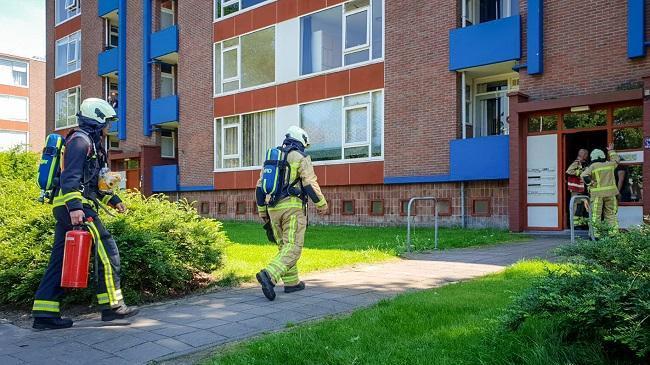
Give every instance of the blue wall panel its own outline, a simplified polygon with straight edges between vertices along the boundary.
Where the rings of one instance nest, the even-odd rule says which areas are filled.
[[[142,59],[143,75],[142,82],[143,80],[143,116],[142,120],[144,136],[151,136],[152,130],[150,123],[150,116],[152,80],[152,68],[150,62],[151,59],[150,52],[152,25],[152,0],[143,0],[143,45],[142,49],[143,55]]]
[[[463,69],[519,59],[521,58],[521,17],[518,15],[462,28],[450,30],[450,54],[449,69],[453,71]]]
[[[530,75],[543,74],[543,0],[529,0],[528,3],[527,46],[527,73]]]
[[[98,0],[98,17],[102,17],[114,11],[117,11],[119,6],[119,1],[117,0]]]
[[[178,26],[174,25],[152,34],[151,33],[150,46],[150,58],[154,59],[171,53],[178,52]]]
[[[645,36],[645,0],[628,0],[628,57],[631,58],[645,57],[646,53]]]
[[[153,180],[152,183],[152,192],[172,192],[178,190],[178,165],[164,165],[162,166],[153,166],[152,169]]]
[[[178,108],[178,95],[172,95],[162,98],[156,99],[151,102],[150,121],[150,125],[156,125],[164,123],[173,122],[178,121],[178,117],[179,113]]]
[[[98,56],[98,76],[103,76],[118,71],[119,61],[119,48],[113,48],[102,52]]]
[[[127,140],[127,122],[126,118],[127,112],[127,41],[120,41],[118,45],[118,105],[120,106],[118,115],[119,125],[118,136],[120,140]],[[127,28],[127,0],[119,0],[119,8],[118,13],[120,26],[118,32],[119,39],[124,40],[128,39]]]

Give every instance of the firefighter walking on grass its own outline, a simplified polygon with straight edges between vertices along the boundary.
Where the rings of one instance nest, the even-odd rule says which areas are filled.
[[[304,153],[310,142],[308,134],[296,125],[289,128],[282,146],[274,149],[270,149],[256,189],[256,198],[259,215],[265,223],[270,224],[279,249],[278,253],[265,268],[256,275],[265,296],[272,301],[276,296],[274,288],[281,280],[284,284],[285,294],[303,290],[306,285],[299,279],[297,263],[301,255],[307,223],[306,206],[308,198],[314,203],[319,214],[324,214],[328,209],[328,204],[318,184],[310,157]]]
[[[134,316],[139,311],[134,307],[129,307],[124,304],[120,287],[120,259],[117,245],[102,223],[97,213],[98,205],[100,201],[111,206],[121,213],[125,212],[126,208],[117,195],[99,188],[107,170],[107,153],[102,144],[103,132],[116,117],[114,110],[105,100],[91,98],[83,101],[78,116],[79,128],[68,135],[62,158],[63,163],[58,185],[53,192],[53,214],[56,220],[55,237],[49,263],[35,296],[32,312],[34,318],[33,329],[58,329],[72,327],[73,320],[60,317],[60,300],[64,292],[60,286],[66,233],[75,227],[82,225],[89,217],[93,220],[86,223],[93,238],[99,258],[95,273],[98,278],[97,299],[102,311],[101,315],[103,322]]]
[[[589,188],[591,198],[592,220],[596,237],[600,236],[599,228],[602,219],[612,234],[618,233],[618,207],[617,196],[619,193],[615,176],[615,171],[621,160],[619,156],[614,149],[614,145],[610,144],[608,148],[609,161],[606,157],[604,152],[600,149],[596,149],[591,152],[591,156],[592,164],[582,172],[581,176]]]

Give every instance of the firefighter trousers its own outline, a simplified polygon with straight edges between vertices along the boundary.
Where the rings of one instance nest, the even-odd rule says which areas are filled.
[[[598,237],[603,229],[607,229],[612,234],[618,233],[619,226],[618,219],[618,204],[616,195],[611,197],[592,197],[592,220],[594,228],[594,234]],[[604,228],[601,222],[604,222],[605,227]]]
[[[87,225],[88,229],[93,237],[94,249],[97,249],[98,263],[95,273],[97,280],[97,295],[98,303],[101,309],[116,308],[123,304],[122,294],[120,288],[120,260],[118,248],[110,233],[105,228],[96,212],[88,206],[84,206],[84,211],[86,218],[93,217],[93,222]],[[54,244],[52,248],[49,264],[42,278],[35,297],[32,313],[33,317],[60,317],[60,300],[65,291],[60,287],[66,233],[73,228],[66,206],[62,206],[53,208],[53,214],[56,220]]]
[[[270,275],[275,285],[281,280],[286,287],[296,285],[300,282],[299,277],[297,263],[301,255],[307,223],[307,220],[300,202],[300,205],[284,208],[275,209],[269,208],[269,215],[278,247],[280,251],[278,253],[265,268]]]

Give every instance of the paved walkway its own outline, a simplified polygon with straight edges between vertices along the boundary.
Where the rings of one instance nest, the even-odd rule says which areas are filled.
[[[305,278],[309,289],[302,292],[287,295],[279,288],[277,300],[269,303],[257,287],[234,289],[144,308],[131,324],[115,324],[108,326],[96,319],[76,322],[74,328],[57,331],[34,331],[0,323],[0,364],[109,364],[113,365],[146,363],[153,360],[167,359],[254,336],[265,332],[283,329],[289,324],[316,319],[374,304],[380,300],[406,291],[430,288],[456,281],[470,279],[501,270],[506,266],[523,258],[548,257],[550,249],[562,242],[559,238],[536,240],[528,243],[502,245],[484,248],[453,250],[424,254],[412,255],[407,259],[312,274]]]

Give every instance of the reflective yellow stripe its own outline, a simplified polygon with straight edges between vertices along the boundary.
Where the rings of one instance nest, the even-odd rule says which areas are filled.
[[[257,206],[258,212],[266,212],[267,210],[267,206]]]
[[[89,222],[88,226],[95,240],[100,258],[104,267],[104,278],[110,305],[118,304],[119,299],[117,299],[116,291],[115,286],[113,281],[112,268],[109,257],[106,252],[102,241],[99,233],[94,222]],[[121,298],[121,291],[120,296]]]
[[[109,302],[109,298],[107,293],[103,293],[101,294],[97,294],[98,304],[108,304]]]
[[[290,163],[290,168],[291,172],[290,177],[290,182],[292,182],[297,178],[298,172],[298,168],[299,168],[301,163],[299,162],[293,162],[295,163]]]
[[[59,191],[59,194],[53,200],[53,205],[54,207],[63,206],[68,202],[77,199],[81,200],[82,204],[86,204],[90,205],[92,202],[82,196],[81,192],[71,192],[64,195],[63,196],[61,191]]]
[[[60,308],[59,302],[51,301],[39,300],[35,300],[33,306],[32,310],[35,311],[60,312],[59,306]]]
[[[617,190],[618,188],[615,186],[607,186],[605,187],[591,188],[590,190],[593,192],[597,192],[613,190]]]
[[[318,203],[315,204],[317,208],[318,206],[319,208],[324,206],[328,203],[327,202],[325,199],[321,199]]]
[[[595,169],[594,170],[593,172],[596,173],[603,171],[612,170],[610,171],[615,171],[615,167],[611,166],[606,166],[608,167],[603,167]]]
[[[290,197],[290,198],[286,200],[281,202],[277,205],[273,207],[269,207],[268,210],[271,211],[276,211],[286,209],[295,208],[302,209],[303,204],[302,202],[299,198],[295,197]]]
[[[108,203],[112,197],[111,195],[107,195],[103,197],[101,201],[103,205],[108,205]]]

